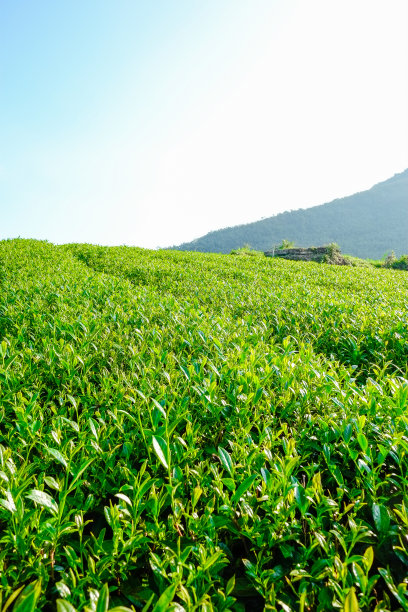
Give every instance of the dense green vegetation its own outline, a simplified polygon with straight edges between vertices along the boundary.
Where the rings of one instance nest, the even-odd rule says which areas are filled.
[[[1,241],[0,247],[0,609],[19,612],[43,609],[103,611],[115,606],[145,610],[277,610],[408,610],[407,576],[408,560],[408,380],[408,274],[397,270],[332,266],[248,256],[230,256],[77,245],[58,246],[30,240]]]
[[[227,228],[211,232],[191,242],[180,245],[176,249],[191,251],[227,253],[248,243],[255,249],[265,251],[281,243],[285,239],[295,242],[299,246],[318,246],[334,242],[340,245],[343,252],[362,258],[380,259],[394,248],[398,256],[408,252],[408,169],[384,182],[375,185],[372,189],[330,202],[319,206],[287,212],[252,223]]]
[[[389,268],[391,269],[408,270],[408,255],[402,255],[398,260],[395,256],[394,252],[388,255],[388,256],[383,263],[383,267]]]

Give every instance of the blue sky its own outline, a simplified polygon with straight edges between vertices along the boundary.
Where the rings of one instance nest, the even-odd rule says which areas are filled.
[[[104,244],[131,244],[153,248],[190,240],[213,229],[259,219],[285,210],[314,205],[367,188],[408,167],[408,5],[405,0],[284,0],[143,0],[1,1],[0,12],[0,239],[19,236],[47,239],[53,242],[83,241]]]

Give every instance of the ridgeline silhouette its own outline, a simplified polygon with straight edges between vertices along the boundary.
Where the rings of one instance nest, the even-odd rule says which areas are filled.
[[[400,255],[408,252],[408,169],[383,182],[377,184],[368,190],[321,205],[278,214],[274,216],[251,223],[213,231],[193,241],[171,248],[179,250],[227,253],[248,243],[254,249],[265,251],[287,239],[291,240],[300,246],[320,245],[335,242],[340,245],[343,253],[348,253],[357,257],[378,259],[392,251]]]

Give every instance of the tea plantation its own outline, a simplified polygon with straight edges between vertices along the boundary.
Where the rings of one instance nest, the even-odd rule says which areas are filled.
[[[56,246],[46,242],[17,239],[0,242],[0,610],[11,612],[136,610],[153,611],[251,611],[408,610],[408,274],[402,271],[331,266],[265,258],[91,246],[80,244]]]

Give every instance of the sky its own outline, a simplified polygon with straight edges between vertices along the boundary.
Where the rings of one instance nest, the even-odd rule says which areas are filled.
[[[0,0],[0,239],[17,237],[45,239],[55,243],[82,242],[109,245],[127,244],[149,248],[163,247],[187,242],[215,229],[254,221],[288,210],[310,207],[366,189],[408,168],[408,0],[114,0]]]

